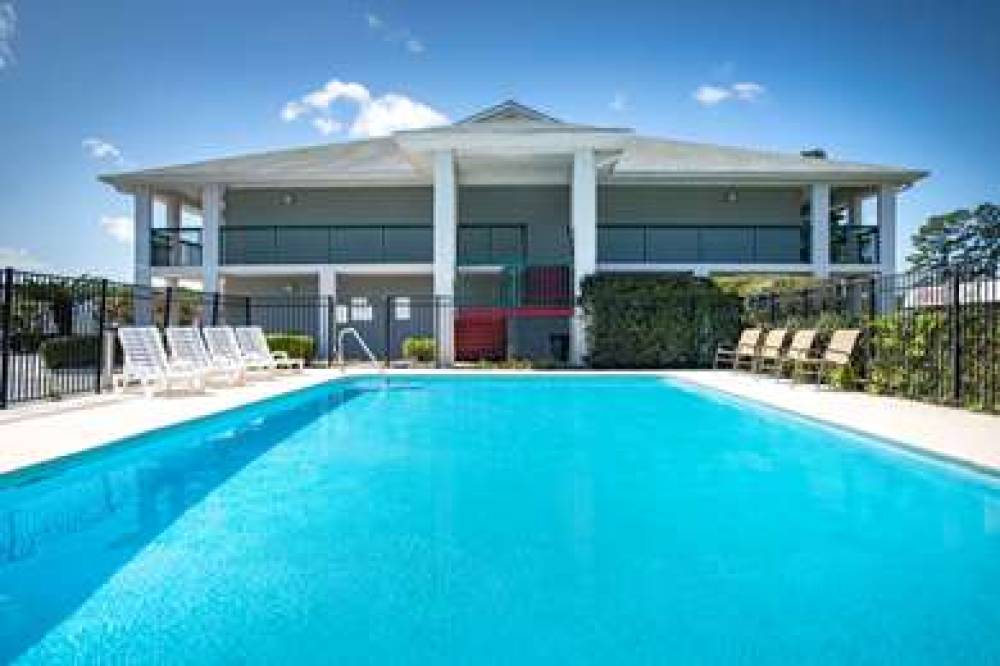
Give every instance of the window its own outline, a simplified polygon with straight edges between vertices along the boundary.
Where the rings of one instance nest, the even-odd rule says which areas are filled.
[[[341,304],[337,304],[335,308],[335,318],[337,324],[344,324],[348,323],[349,319],[348,314],[348,309],[346,305]]]
[[[371,321],[373,317],[372,307],[369,303],[367,297],[351,297],[351,320],[356,321]]]
[[[394,297],[393,299],[395,314],[395,319],[399,321],[409,321],[411,317],[411,302],[409,297]]]

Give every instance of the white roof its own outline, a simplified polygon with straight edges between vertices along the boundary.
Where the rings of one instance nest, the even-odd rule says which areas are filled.
[[[306,186],[430,184],[429,151],[447,147],[460,155],[475,155],[481,163],[484,156],[495,152],[509,160],[512,152],[526,157],[565,153],[568,158],[576,148],[591,147],[598,151],[603,165],[602,180],[609,182],[815,182],[818,178],[834,183],[908,185],[926,176],[926,172],[907,168],[855,163],[791,154],[637,136],[627,129],[569,124],[510,100],[447,126],[395,133],[389,137],[288,149],[102,176],[101,180],[126,191],[140,185],[167,187],[196,196],[197,188],[206,183],[221,183],[236,186]]]

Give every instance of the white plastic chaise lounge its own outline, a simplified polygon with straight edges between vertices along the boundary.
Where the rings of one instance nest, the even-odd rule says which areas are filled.
[[[123,350],[124,366],[118,388],[125,389],[129,384],[136,383],[142,388],[147,397],[151,397],[155,391],[168,391],[175,386],[179,386],[196,391],[202,391],[204,384],[204,372],[186,363],[172,362],[167,358],[158,329],[154,327],[123,327],[118,329],[118,337]]]
[[[243,382],[243,365],[237,361],[227,357],[211,355],[206,348],[202,337],[197,328],[191,327],[169,327],[165,330],[172,360],[183,363],[187,363],[205,373],[206,379],[211,378],[218,379],[230,385],[235,385]]]
[[[235,328],[235,333],[241,350],[245,358],[251,361],[264,363],[271,362],[277,369],[286,370],[295,370],[300,371],[304,369],[304,359],[290,358],[285,352],[271,352],[263,331],[259,326],[244,326]]]
[[[232,327],[226,326],[215,326],[211,327],[204,327],[202,331],[210,356],[215,363],[231,363],[237,365],[244,373],[261,371],[271,374],[276,370],[276,365],[273,361],[269,362],[260,362],[254,359],[248,359],[243,355]]]

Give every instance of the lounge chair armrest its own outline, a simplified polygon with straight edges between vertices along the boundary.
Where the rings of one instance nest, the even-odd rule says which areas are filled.
[[[272,351],[272,357],[276,360],[286,360],[290,357],[287,352],[282,350]]]

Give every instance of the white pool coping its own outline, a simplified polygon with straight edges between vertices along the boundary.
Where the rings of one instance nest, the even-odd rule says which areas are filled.
[[[345,376],[370,375],[371,369],[361,368],[344,372],[337,370],[313,370],[234,388],[213,388],[201,395],[179,394],[148,399],[139,394],[92,396],[55,403],[38,403],[0,412],[0,475],[96,448],[135,435],[224,411]],[[1000,472],[1000,417],[892,398],[798,386],[731,371],[692,371],[616,372],[667,377],[767,405],[900,444],[910,448],[996,474]],[[555,374],[598,375],[609,373],[586,371],[559,373],[549,371],[389,370],[392,375],[425,374],[548,376]]]

